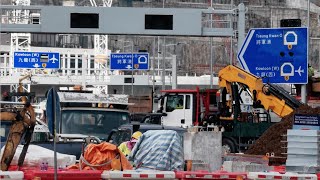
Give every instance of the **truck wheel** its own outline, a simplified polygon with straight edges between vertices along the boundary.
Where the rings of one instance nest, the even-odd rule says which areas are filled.
[[[222,142],[222,148],[223,154],[230,153],[235,153],[236,151],[236,146],[234,142],[232,140],[228,139],[223,139]]]

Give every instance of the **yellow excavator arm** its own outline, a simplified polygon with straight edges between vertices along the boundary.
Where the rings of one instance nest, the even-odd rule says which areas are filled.
[[[263,84],[262,79],[246,71],[235,66],[230,65],[220,70],[219,75],[219,88],[226,88],[228,94],[232,94],[232,90],[231,85],[233,83],[237,83],[245,85],[254,96],[255,94],[257,101],[261,101],[261,105],[263,105],[265,110],[271,110],[279,116],[283,117],[291,113],[297,107],[301,105],[299,101],[296,100],[283,90],[279,87],[269,84]]]

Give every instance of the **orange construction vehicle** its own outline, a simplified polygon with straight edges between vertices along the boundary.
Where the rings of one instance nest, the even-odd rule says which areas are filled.
[[[0,102],[1,106],[0,113],[0,121],[7,121],[12,122],[12,125],[8,134],[8,135],[4,150],[1,160],[1,171],[7,171],[10,165],[15,153],[18,146],[23,136],[25,137],[24,141],[25,143],[21,154],[18,161],[18,167],[22,166],[27,152],[28,147],[30,143],[36,122],[35,112],[34,109],[30,103],[24,95],[28,95],[28,93],[23,93],[22,81],[32,76],[29,74],[19,79],[19,85],[18,90],[19,92],[12,96],[18,96],[23,95],[21,99],[22,102],[16,102],[2,101]]]
[[[10,129],[4,150],[3,155],[1,159],[1,170],[4,171],[8,170],[17,148],[24,134],[25,143],[23,149],[23,150],[19,157],[18,166],[22,166],[26,155],[29,144],[31,140],[34,128],[36,122],[35,113],[33,108],[30,103],[24,103],[23,108],[18,108],[12,105],[12,103],[6,102],[0,102],[4,104],[5,108],[1,109],[0,116],[0,121],[9,121],[13,123]]]

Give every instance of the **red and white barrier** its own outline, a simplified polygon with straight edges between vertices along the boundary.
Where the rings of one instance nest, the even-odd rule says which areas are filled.
[[[238,173],[236,172],[230,172],[222,171],[212,172],[194,171],[193,172],[189,171],[179,171],[181,172],[176,172],[176,178],[180,180],[192,180],[207,179],[216,180],[220,179],[229,180],[242,180],[247,179],[247,174],[243,172]]]
[[[58,180],[101,180],[101,171],[95,170],[81,170],[83,171],[70,169],[70,170],[64,169],[66,170],[58,170],[57,172],[57,176]],[[47,169],[49,170],[39,170],[39,168],[28,167],[24,167],[20,169],[23,171],[24,175],[24,180],[32,180],[36,179],[47,180],[53,180],[55,175],[54,173],[54,169],[52,168]]]
[[[276,172],[249,172],[248,175],[248,179],[251,180],[317,180],[317,175],[313,174],[304,174],[290,173],[288,172],[283,174]]]
[[[3,180],[23,180],[24,178],[24,173],[21,171],[0,171],[0,179]]]
[[[103,178],[101,179],[106,179],[110,180],[117,179],[119,180],[124,179],[134,179],[138,180],[143,179],[159,179],[163,180],[168,179],[168,180],[172,179],[176,179],[175,177],[175,173],[172,171],[104,171],[101,176]]]

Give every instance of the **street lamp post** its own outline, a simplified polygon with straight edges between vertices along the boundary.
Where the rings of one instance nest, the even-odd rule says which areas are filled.
[[[131,71],[131,94],[133,97],[134,93],[134,88],[133,90],[134,86],[133,88],[134,79],[134,75],[133,77],[134,72],[133,61],[133,42],[131,42],[131,65],[132,63],[131,68],[132,68]]]
[[[212,50],[213,43],[213,39],[214,38],[210,37],[210,87],[212,90],[213,86],[213,48]],[[210,27],[212,30],[213,26],[212,21],[213,21],[212,12],[210,15]],[[213,4],[212,0],[211,1],[211,11],[213,11],[213,6],[212,2]]]
[[[307,48],[308,46],[307,50],[308,48],[307,57],[308,59],[306,60],[309,60],[309,43],[310,37],[309,39],[310,35],[310,0],[308,0],[307,3],[307,24],[308,30],[307,35],[308,41]],[[302,103],[307,103],[307,85],[305,84],[304,83],[301,87],[301,99]],[[307,70],[308,72],[308,69]]]
[[[209,43],[210,49],[210,88],[213,88],[213,71],[214,57],[213,59],[214,53],[213,48],[216,47],[224,47],[224,45],[215,45],[213,44],[213,40],[211,36],[209,42],[204,40],[200,40],[200,41],[198,40],[197,42],[202,42]]]
[[[152,97],[154,97],[155,93],[155,62],[156,60],[155,53],[156,37],[154,37],[153,46],[153,50],[152,55],[153,53],[152,69]]]
[[[169,44],[163,45],[163,46],[162,48],[164,53],[163,54],[163,59],[162,66],[163,64],[162,69],[162,90],[165,90],[165,67],[166,51],[166,47],[170,46],[174,46],[182,44],[188,44],[185,42],[179,42],[175,44]]]
[[[213,86],[213,41],[211,36],[210,38],[210,87],[212,90]]]
[[[162,65],[162,72],[161,76],[162,82],[162,90],[165,90],[165,57],[166,59],[165,55],[166,57],[166,51],[165,53],[166,49],[167,44],[166,46],[165,44],[165,38],[164,40],[164,44],[162,48],[163,50],[162,58],[163,56]]]
[[[118,42],[116,41],[121,41],[123,44],[123,50],[124,52],[124,48],[127,46],[124,46],[125,43],[130,43],[131,45],[131,95],[135,94],[134,93],[134,87],[133,85],[134,81],[133,83],[134,79],[134,75],[133,77],[134,72],[132,71],[134,71],[133,62],[133,47],[134,45],[132,41],[116,40],[114,41]]]

